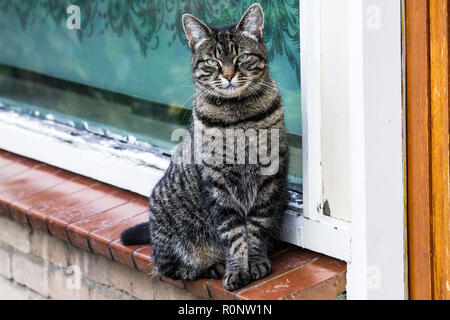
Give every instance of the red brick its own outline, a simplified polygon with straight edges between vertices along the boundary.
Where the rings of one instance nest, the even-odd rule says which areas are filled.
[[[38,168],[34,168],[4,180],[0,186],[0,210],[5,210],[13,201],[34,195],[64,182],[68,179],[74,176],[72,173],[48,166],[42,166]],[[26,220],[18,218],[18,221],[26,223]]]
[[[67,228],[70,240],[71,243],[85,249],[89,249],[88,234],[97,230],[102,229],[137,215],[148,211],[147,199],[137,195],[129,194],[135,197],[132,200],[132,201],[83,219],[79,221],[69,224]]]
[[[117,261],[121,263],[129,266],[135,268],[135,265],[133,259],[133,252],[144,247],[144,245],[136,245],[126,246],[119,240],[117,240],[110,243],[110,247],[111,251],[114,261]]]
[[[311,251],[292,247],[281,251],[275,254],[270,257],[272,268],[272,273],[268,276],[257,281],[254,281],[242,288],[233,292],[227,291],[223,286],[222,280],[214,280],[209,285],[210,292],[214,299],[226,299],[234,299],[238,293],[249,288],[256,286],[261,283],[277,277],[288,271],[311,262],[321,257],[322,255]]]
[[[24,224],[28,224],[28,218],[27,220],[28,210],[34,207],[41,205],[46,202],[50,202],[63,197],[80,191],[96,184],[96,181],[80,176],[74,175],[74,178],[65,181],[65,182],[27,197],[15,201],[9,204],[11,215],[17,221]]]
[[[0,168],[0,181],[4,181],[6,179],[26,171],[32,169],[30,168],[35,168],[43,166],[46,166],[43,164],[30,159],[20,157],[19,156],[17,161],[7,166]]]
[[[213,280],[209,279],[202,279],[194,281],[186,280],[185,283],[185,289],[192,293],[203,298],[209,299],[211,298],[209,295],[208,291],[208,287],[209,283]]]
[[[53,215],[60,214],[61,212],[65,212],[81,206],[86,203],[103,197],[113,192],[116,188],[100,183],[93,186],[57,199],[46,201],[34,207],[28,211],[30,224],[33,228],[38,229],[44,232],[48,232],[47,227],[47,218]]]
[[[5,215],[9,215],[8,210],[8,204],[13,201],[43,190],[55,184],[61,183],[63,180],[56,175],[61,174],[61,170],[56,168],[43,165],[37,166],[28,168],[28,169],[8,177],[2,177],[0,187],[0,214]],[[9,166],[3,170],[5,170],[12,166]],[[16,163],[13,166],[20,164]]]
[[[146,247],[136,250],[133,254],[133,259],[135,263],[138,270],[145,273],[150,274],[152,274],[153,270],[153,263],[151,259],[151,254],[152,250],[151,246],[146,246]]]
[[[325,257],[297,268],[271,280],[263,283],[255,287],[240,292],[238,296],[240,299],[251,300],[293,299],[304,290],[313,287],[330,279],[334,279],[345,274],[346,270],[346,263],[332,258]],[[329,286],[334,286],[334,281],[326,284]],[[336,296],[343,292],[336,292]]]
[[[149,217],[149,213],[147,211],[146,213],[140,214],[132,218],[122,221],[118,223],[102,229],[97,230],[89,234],[88,236],[90,247],[94,253],[98,253],[103,255],[112,259],[110,248],[110,244],[115,241],[119,239],[121,234],[124,230],[137,224],[142,223],[148,221]]]
[[[18,160],[18,157],[15,155],[6,151],[2,150],[0,150],[0,168],[6,167],[7,166],[13,163]]]
[[[110,210],[126,203],[133,199],[133,195],[128,192],[117,189],[116,190],[112,189],[110,194],[105,194],[105,196],[99,198],[82,204],[73,208],[53,214],[47,217],[47,225],[51,235],[64,240],[69,240],[67,234],[66,227],[70,224],[92,216],[105,211]]]

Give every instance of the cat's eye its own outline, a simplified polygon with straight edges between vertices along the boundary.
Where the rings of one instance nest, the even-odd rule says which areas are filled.
[[[239,63],[240,62],[244,62],[248,60],[249,56],[248,54],[242,54],[244,55],[240,55],[238,58]]]
[[[208,61],[207,59],[207,63],[211,66],[216,67],[218,65],[218,61],[213,59],[209,59]]]

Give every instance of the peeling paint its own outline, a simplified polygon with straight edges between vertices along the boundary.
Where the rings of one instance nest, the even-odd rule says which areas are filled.
[[[328,200],[325,200],[323,207],[323,215],[330,217],[331,217],[331,211],[330,207],[329,202]]]

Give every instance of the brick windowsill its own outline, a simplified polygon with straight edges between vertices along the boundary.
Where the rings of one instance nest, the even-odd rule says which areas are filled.
[[[15,220],[20,223],[66,241],[73,245],[123,264],[147,274],[152,274],[151,246],[124,246],[119,239],[121,232],[127,228],[148,219],[149,210],[146,198],[136,194],[29,159],[0,150],[0,214]],[[314,252],[287,245],[270,258],[273,266],[273,274],[234,292],[228,292],[223,288],[221,280],[176,281],[165,278],[160,279],[182,288],[202,298],[211,299],[240,299],[244,300],[261,299],[334,299],[345,291],[346,263]]]

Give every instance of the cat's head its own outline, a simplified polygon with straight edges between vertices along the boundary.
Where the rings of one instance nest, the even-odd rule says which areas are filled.
[[[189,14],[183,14],[183,25],[192,53],[191,60],[194,80],[198,88],[206,95],[211,95],[223,98],[233,98],[245,96],[251,96],[264,81],[264,76],[267,71],[267,53],[263,38],[264,34],[264,16],[262,7],[255,2],[245,13],[239,22],[235,25],[217,28],[208,26],[195,17]]]

